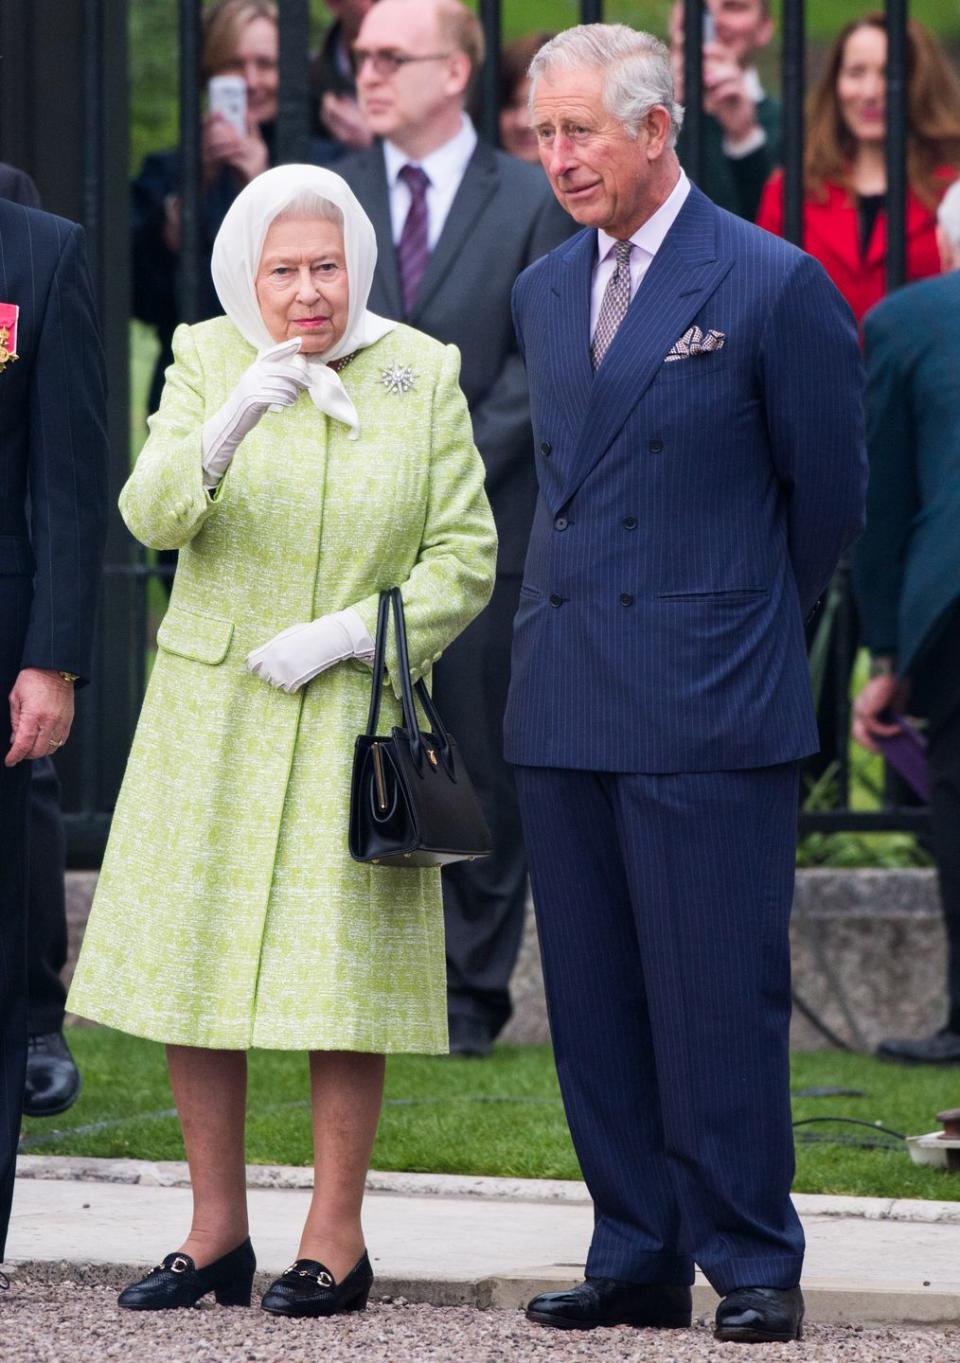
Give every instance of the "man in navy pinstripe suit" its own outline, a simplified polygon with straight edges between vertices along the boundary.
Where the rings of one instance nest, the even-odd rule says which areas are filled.
[[[26,1058],[26,983],[25,921],[26,819],[29,760],[49,755],[67,741],[73,717],[74,686],[89,677],[94,616],[106,519],[106,441],[103,361],[80,227],[38,210],[0,199],[0,696],[9,698],[9,741],[0,772],[0,1256],[2,1260],[12,1197]]]
[[[532,66],[533,112],[543,163],[560,202],[586,229],[524,272],[514,290],[515,319],[530,386],[540,489],[515,628],[505,752],[516,770],[537,912],[555,1054],[568,1120],[597,1214],[583,1285],[531,1301],[529,1318],[566,1329],[625,1323],[668,1327],[689,1324],[695,1262],[720,1294],[717,1337],[743,1341],[796,1339],[801,1331],[803,1233],[789,1197],[794,1158],[788,1086],[789,943],[800,759],[817,748],[802,625],[862,522],[865,485],[859,349],[851,314],[819,265],[796,249],[717,208],[684,178],[672,149],[682,112],[675,104],[667,54],[658,40],[617,25],[571,29],[541,49]]]

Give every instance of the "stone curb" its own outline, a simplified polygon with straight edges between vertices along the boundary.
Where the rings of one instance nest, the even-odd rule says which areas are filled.
[[[370,1171],[367,1180],[367,1192],[418,1197],[465,1198],[518,1202],[589,1204],[590,1198],[583,1182],[563,1180],[506,1179],[493,1177]],[[185,1187],[190,1185],[185,1162],[160,1162],[86,1157],[19,1155],[17,1166],[17,1178],[138,1184],[151,1187]],[[960,1224],[960,1202],[796,1194],[793,1200],[800,1216],[939,1224]],[[248,1165],[249,1188],[311,1189],[312,1169],[299,1166]]]
[[[927,1291],[905,1289],[902,1284],[854,1284],[804,1280],[803,1289],[808,1323],[904,1326],[960,1326],[960,1294],[934,1289]],[[519,1310],[539,1292],[567,1289],[582,1278],[580,1270],[561,1278],[554,1267],[484,1278],[429,1277],[413,1278],[378,1276],[372,1297],[383,1302],[423,1304],[438,1307],[470,1306],[478,1309]],[[4,1266],[13,1281],[54,1286],[66,1283],[82,1286],[119,1288],[142,1275],[146,1263],[113,1263],[22,1260]],[[718,1299],[710,1286],[698,1280],[693,1289],[694,1321],[710,1324]],[[273,1280],[273,1274],[257,1272],[254,1284],[253,1304]]]

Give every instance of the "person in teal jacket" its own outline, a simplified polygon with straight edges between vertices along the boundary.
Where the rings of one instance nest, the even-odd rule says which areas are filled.
[[[889,709],[924,716],[928,722],[928,753],[931,781],[931,829],[946,928],[948,1013],[945,1026],[929,1038],[883,1040],[877,1051],[884,1058],[912,1063],[960,1063],[960,372],[956,356],[956,329],[960,311],[960,185],[951,187],[938,210],[938,241],[945,274],[917,283],[890,296],[866,314],[864,332],[868,372],[867,429],[871,475],[867,527],[854,559],[854,584],[874,674],[855,703],[854,736],[868,749],[878,750],[878,739],[891,732],[883,713]]]

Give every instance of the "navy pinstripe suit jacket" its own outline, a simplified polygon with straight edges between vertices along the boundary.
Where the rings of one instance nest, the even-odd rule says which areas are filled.
[[[802,627],[844,549],[862,529],[866,474],[862,421],[862,368],[853,316],[819,264],[792,246],[718,208],[693,187],[595,376],[589,358],[590,293],[597,233],[587,229],[522,273],[514,289],[514,318],[530,381],[539,493],[515,630],[505,741],[507,758],[515,764],[637,772],[713,771],[772,765],[809,754],[818,746]],[[722,349],[667,363],[667,352],[693,326],[723,333]]]
[[[33,578],[32,604],[26,621],[6,619],[0,592],[0,644],[9,647],[14,635],[24,637],[19,666],[68,670],[85,679],[90,675],[93,628],[106,523],[107,455],[104,366],[80,227],[46,212],[0,200],[0,302],[19,304],[18,361],[9,363],[0,377],[0,576],[28,576]]]

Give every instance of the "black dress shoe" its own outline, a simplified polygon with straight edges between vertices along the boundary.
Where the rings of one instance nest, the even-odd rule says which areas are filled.
[[[960,1034],[946,1027],[929,1037],[915,1040],[905,1039],[888,1039],[879,1043],[876,1053],[879,1058],[905,1063],[918,1064],[941,1064],[960,1063]]]
[[[273,1314],[297,1317],[325,1317],[341,1313],[365,1310],[374,1277],[368,1256],[365,1251],[359,1261],[339,1285],[328,1269],[318,1261],[303,1259],[298,1260],[271,1284],[261,1300],[262,1309]]]
[[[603,1278],[589,1278],[569,1291],[545,1293],[533,1298],[526,1308],[526,1318],[537,1324],[559,1328],[585,1330],[603,1326],[627,1325],[669,1329],[690,1327],[692,1317],[692,1296],[690,1287],[671,1285],[644,1285]]]
[[[118,1295],[118,1306],[133,1310],[159,1310],[193,1306],[205,1295],[213,1291],[220,1306],[249,1306],[256,1263],[254,1252],[249,1237],[239,1247],[199,1270],[191,1256],[181,1253],[168,1254],[162,1263],[139,1281],[128,1286]]]
[[[484,1058],[490,1055],[493,1049],[493,1038],[489,1028],[481,1022],[467,1017],[450,1017],[449,1022],[449,1046],[450,1054],[466,1057]]]
[[[747,1287],[733,1290],[723,1298],[716,1311],[715,1336],[718,1340],[751,1343],[774,1342],[788,1342],[802,1338],[804,1303],[800,1287],[787,1290],[762,1287]]]
[[[29,1036],[23,1111],[25,1115],[36,1118],[49,1117],[66,1111],[78,1098],[81,1088],[81,1076],[63,1035],[59,1032]]]

